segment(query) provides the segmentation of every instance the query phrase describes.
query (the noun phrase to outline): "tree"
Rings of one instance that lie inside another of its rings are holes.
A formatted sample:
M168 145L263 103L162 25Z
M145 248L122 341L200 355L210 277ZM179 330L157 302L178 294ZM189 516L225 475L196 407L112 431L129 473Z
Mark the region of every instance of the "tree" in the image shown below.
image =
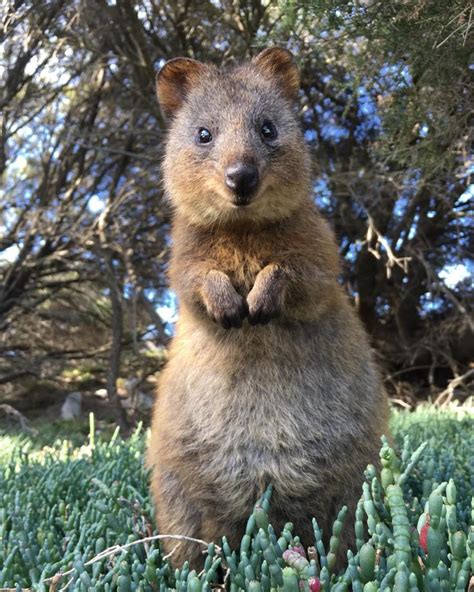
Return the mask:
M463 3L432 0L422 3L410 0L395 3L373 2L311 1L299 10L286 9L288 29L306 63L305 99L318 134L315 150L326 193L320 203L330 216L342 242L346 264L345 279L356 301L361 315L378 346L391 373L430 388L433 394L451 377L473 377L468 367L474 348L469 307L473 297L467 279L472 240L469 224L470 171L469 146L472 123L472 82L467 75L473 49L470 40L472 10ZM329 113L336 132L329 136L323 125ZM458 283L452 271L462 272Z
M27 376L64 387L67 376L79 372L107 385L110 398L116 399L118 377L140 374L142 380L160 368L170 328L160 315L169 298L165 283L169 214L160 185L160 166L165 128L154 94L154 73L165 60L180 55L227 64L248 57L271 42L287 46L294 51L302 71L301 118L315 161L315 198L337 231L345 264L343 280L378 348L393 391L399 392L401 381L439 393L454 376L461 387L473 352L472 325L468 316L471 291L467 281L453 282L452 270L465 271L473 237L468 232L469 134L472 87L468 79L470 14L460 2L404 0L400 3L315 1L302 5L290 2L165 0L54 0L41 4L25 1L7 2L1 30L3 90L1 96L0 181L0 371L4 392L22 387ZM117 421L126 422L118 410Z

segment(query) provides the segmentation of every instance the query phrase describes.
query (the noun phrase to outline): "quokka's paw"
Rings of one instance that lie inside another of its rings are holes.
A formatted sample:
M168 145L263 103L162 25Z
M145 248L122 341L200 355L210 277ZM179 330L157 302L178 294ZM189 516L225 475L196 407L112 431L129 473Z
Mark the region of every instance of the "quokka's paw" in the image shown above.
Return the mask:
M250 325L265 324L269 323L273 319L279 316L281 312L281 305L280 298L270 292L255 292L255 294L253 289L248 296L247 300L248 306L248 320Z
M281 314L283 307L285 287L282 271L276 266L270 265L262 270L257 276L254 286L247 297L249 324L253 325L262 324L266 324Z
M248 308L247 303L243 297L236 291L229 279L224 273L218 271L209 273L204 300L208 315L225 329L236 328L242 327L243 319L248 315Z
M223 302L221 301L212 303L210 311L208 307L208 312L212 319L219 324L225 329L236 328L241 328L243 320L248 315L248 308L246 302L239 294L235 293L235 297L230 301Z

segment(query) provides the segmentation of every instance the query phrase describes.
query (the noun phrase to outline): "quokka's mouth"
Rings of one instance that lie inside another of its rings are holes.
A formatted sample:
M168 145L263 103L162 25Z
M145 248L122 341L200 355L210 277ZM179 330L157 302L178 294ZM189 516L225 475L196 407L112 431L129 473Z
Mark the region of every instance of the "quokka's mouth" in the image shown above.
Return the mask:
M245 197L246 198L240 198L236 195L232 200L231 204L237 208L245 208L249 206L252 202L253 200L249 198Z

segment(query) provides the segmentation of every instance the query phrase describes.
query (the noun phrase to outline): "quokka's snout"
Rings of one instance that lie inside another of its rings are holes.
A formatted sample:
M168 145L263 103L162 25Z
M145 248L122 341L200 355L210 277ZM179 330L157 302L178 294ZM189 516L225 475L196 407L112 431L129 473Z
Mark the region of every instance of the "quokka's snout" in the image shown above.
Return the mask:
M236 161L226 168L224 177L225 184L232 194L232 203L237 206L248 206L256 193L259 185L260 177L258 169L256 165L252 163L243 161Z

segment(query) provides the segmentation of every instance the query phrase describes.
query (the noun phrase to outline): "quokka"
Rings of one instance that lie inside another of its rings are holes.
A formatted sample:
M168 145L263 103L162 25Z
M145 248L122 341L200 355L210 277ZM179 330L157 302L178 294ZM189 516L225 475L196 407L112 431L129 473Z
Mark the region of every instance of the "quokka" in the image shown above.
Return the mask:
M367 463L376 462L381 434L387 431L387 403L365 332L338 281L339 264L334 235L315 207L310 170L310 159L294 109L301 81L291 53L275 46L262 52L249 62L225 71L191 59L179 58L167 62L157 76L157 94L163 112L170 121L163 169L165 189L173 208L170 284L179 299L179 317L167 364L160 377L147 460L152 469L152 487L158 527L161 534L180 534L216 542L224 535L237 547L255 500L270 483L274 488L269 520L277 530L291 520L304 545L314 544L311 519L314 515L327 535L340 507L345 503L352 514L361 489L361 476ZM176 566L187 560L197 569L201 564L202 548L194 543L183 543L173 556ZM341 557L352 540L351 528L347 527ZM167 552L177 544L172 540L163 542Z

